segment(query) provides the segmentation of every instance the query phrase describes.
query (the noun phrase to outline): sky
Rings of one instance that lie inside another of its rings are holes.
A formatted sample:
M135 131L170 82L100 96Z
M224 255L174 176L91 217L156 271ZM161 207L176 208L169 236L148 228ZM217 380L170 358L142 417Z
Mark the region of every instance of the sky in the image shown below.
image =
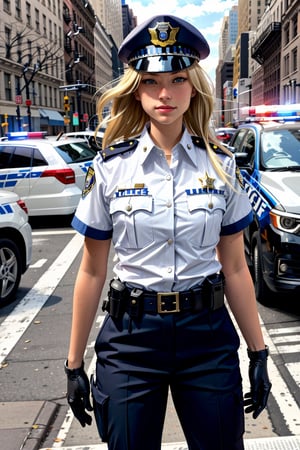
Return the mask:
M137 16L138 24L154 15L163 14L175 15L193 24L202 33L209 43L211 51L207 59L202 61L201 65L207 72L214 83L215 81L215 72L219 58L219 42L220 32L224 16L228 15L229 11L231 7L238 4L238 0L126 0L126 4L132 9L134 15Z

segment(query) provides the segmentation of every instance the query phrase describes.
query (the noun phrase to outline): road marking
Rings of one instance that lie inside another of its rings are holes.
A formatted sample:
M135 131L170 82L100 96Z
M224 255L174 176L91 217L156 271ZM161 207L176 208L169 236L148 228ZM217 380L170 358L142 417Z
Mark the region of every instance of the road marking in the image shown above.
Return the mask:
M265 343L269 346L270 356L268 359L268 369L270 380L272 383L272 388L271 393L277 404L281 413L286 426L291 435L299 435L300 423L299 407L296 401L282 377L272 358L272 355L281 354L281 350L279 352L273 341L260 316L259 317L260 321ZM241 339L241 344L239 352L240 358L241 371L243 379L243 384L247 380L248 384L248 361L245 340L242 338L240 330L236 327ZM230 314L235 324L236 323L232 314ZM249 392L244 387L244 392Z
M286 366L295 382L300 389L300 362L296 362L294 363L287 363Z
M268 332L274 344L277 346L280 353L281 354L300 353L300 325L295 327L289 327L291 328L285 327L286 328L269 329Z
M292 335L280 336L276 336L272 337L273 342L277 345L299 341L300 341L300 334L290 334Z
M67 412L64 420L58 433L56 438L58 442L54 442L52 448L59 448L61 449L66 439L73 421L74 417L74 416L70 407ZM94 372L95 371L97 354L96 356L95 352L94 355L90 364L87 371L87 375L89 379ZM104 320L105 316L106 315L99 315L96 319L96 323L98 328L100 328ZM90 343L88 347L92 347ZM106 447L103 448L107 448L107 445ZM94 342L93 345L94 347Z
M47 259L40 259L33 264L28 267L31 269L41 268L47 261Z
M38 236L56 235L75 234L78 232L75 230L69 229L65 229L67 230L56 230L38 231L32 231L32 233L33 237Z
M26 330L30 325L34 319L55 289L67 271L81 249L83 241L83 237L77 233L64 249L46 272L42 275L38 281L33 287L1 324L0 331L0 366Z
M267 438L251 439L244 439L245 446L245 450L299 450L300 446L300 436L286 436L282 437ZM61 447L61 450L107 450L107 444L99 444L97 445L84 445L69 447ZM187 446L185 442L180 442L176 443L170 443L162 444L161 449L164 450L188 450ZM53 450L50 448L45 448L39 450Z
M295 326L297 327L290 327L282 328L270 329L268 330L269 334L273 336L273 335L286 334L299 333L300 331L300 326Z
M278 369L273 361L272 357L268 357L268 369L270 380L272 383L272 388L271 392L278 406L284 420L287 428L292 435L299 435L300 423L299 407L293 396L290 391L287 385L283 379ZM271 355L280 354L280 353L273 342L271 337L265 327L262 327L265 342L269 347L270 353Z
M299 345L293 344L287 345L279 344L275 342L274 343L278 348L280 354L286 354L295 353L299 353L300 351L300 343Z

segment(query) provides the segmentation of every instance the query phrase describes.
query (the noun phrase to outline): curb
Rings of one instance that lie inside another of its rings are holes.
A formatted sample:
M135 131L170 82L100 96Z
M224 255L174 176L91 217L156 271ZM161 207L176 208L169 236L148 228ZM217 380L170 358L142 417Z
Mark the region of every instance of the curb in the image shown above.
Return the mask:
M55 403L49 401L45 401L38 414L30 430L24 440L20 450L39 450L41 442L44 440L49 428L52 423L57 412L59 408L59 405Z

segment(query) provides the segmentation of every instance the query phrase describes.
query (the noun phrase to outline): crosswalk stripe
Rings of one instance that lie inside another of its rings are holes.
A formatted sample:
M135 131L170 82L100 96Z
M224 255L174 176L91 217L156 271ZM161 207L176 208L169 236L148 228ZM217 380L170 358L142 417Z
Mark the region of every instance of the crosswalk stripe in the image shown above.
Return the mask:
M298 386L299 388L300 386L300 362L297 362L293 363L287 363L286 366L292 377Z
M283 437L251 439L245 439L245 450L299 450L300 446L300 436L285 436ZM68 447L62 447L61 450L107 450L107 444L99 444L97 445L88 445ZM187 446L185 442L180 442L178 443L172 443L162 444L161 450L188 450ZM40 449L41 450L53 450L48 448Z
M297 327L287 327L283 328L269 329L268 332L271 336L275 335L288 334L299 333L300 331L300 326L295 326Z
M299 341L300 343L300 334L296 335L292 334L293 335L283 336L278 336L272 337L274 344L290 343Z

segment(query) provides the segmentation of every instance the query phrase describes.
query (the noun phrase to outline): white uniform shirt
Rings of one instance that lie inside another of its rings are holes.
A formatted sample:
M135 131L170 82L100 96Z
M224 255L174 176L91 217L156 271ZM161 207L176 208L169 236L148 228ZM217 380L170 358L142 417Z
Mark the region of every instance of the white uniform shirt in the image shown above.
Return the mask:
M171 166L168 165L164 152L154 144L145 128L135 149L115 156L105 161L99 153L94 160L93 168L87 178L84 194L79 203L73 222L73 227L82 234L97 239L112 239L118 259L114 271L119 278L131 286L157 291L181 291L189 289L202 282L204 277L219 271L221 267L216 258L216 248L220 234L233 234L245 228L252 220L251 206L246 193L241 188L235 175L235 159L223 154L218 155L230 176L234 190L219 178L211 164L206 150L195 145L190 134L185 131L180 142L173 149Z

